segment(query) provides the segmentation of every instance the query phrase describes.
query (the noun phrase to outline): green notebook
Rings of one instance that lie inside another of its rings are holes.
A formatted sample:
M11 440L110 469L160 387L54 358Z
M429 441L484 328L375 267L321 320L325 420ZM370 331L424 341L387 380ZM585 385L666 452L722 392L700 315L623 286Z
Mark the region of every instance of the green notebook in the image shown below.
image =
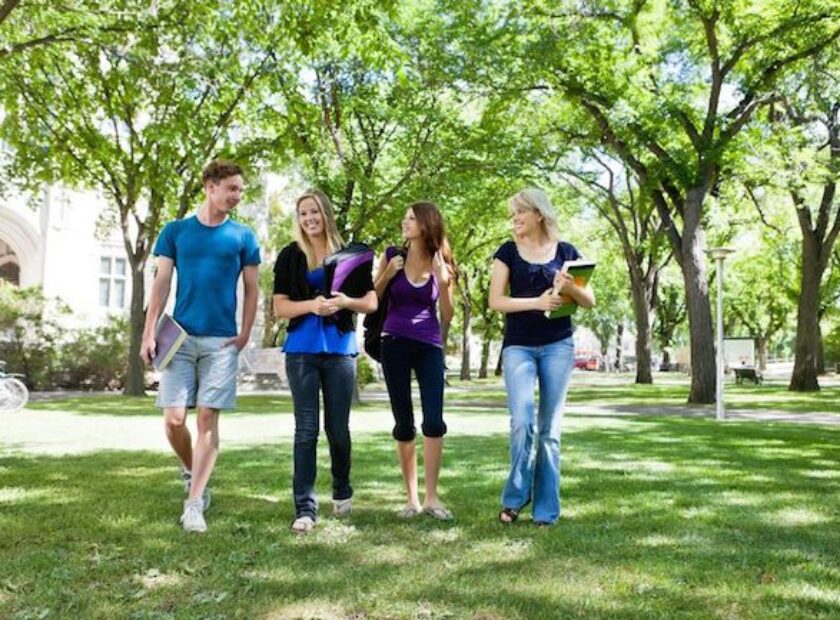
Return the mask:
M573 278L576 285L580 287L584 287L588 284L597 264L593 261L578 259L579 260L566 261L563 266ZM563 296L566 301L558 308L552 311L545 311L545 317L553 319L574 315L579 305L568 296Z

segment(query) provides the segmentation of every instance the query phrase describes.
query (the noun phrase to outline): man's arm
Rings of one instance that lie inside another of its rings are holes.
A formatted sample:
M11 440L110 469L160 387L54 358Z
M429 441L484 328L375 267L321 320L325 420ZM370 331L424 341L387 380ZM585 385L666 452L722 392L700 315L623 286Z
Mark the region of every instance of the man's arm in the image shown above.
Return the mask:
M250 338L250 334L255 320L258 301L259 288L258 275L258 265L248 265L243 268L244 299L243 306L242 325L238 336L227 341L224 346L232 344L236 346L240 351L246 346Z
M174 266L173 259L160 255L157 259L155 277L151 289L149 303L146 313L146 318L140 352L140 357L146 364L150 364L155 355L156 350L155 337L155 331L158 320L168 300Z

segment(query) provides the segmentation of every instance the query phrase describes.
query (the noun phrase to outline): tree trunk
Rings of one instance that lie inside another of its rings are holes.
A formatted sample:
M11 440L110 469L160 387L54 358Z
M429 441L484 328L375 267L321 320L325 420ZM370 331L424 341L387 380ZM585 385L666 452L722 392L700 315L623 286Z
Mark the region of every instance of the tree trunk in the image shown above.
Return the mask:
M496 369L495 367L494 375L497 377L501 376L503 371L503 348L499 353L497 360Z
M471 348L470 344L471 338L471 328L470 326L472 305L466 295L462 297L463 328L462 335L462 348L460 380L471 380Z
M690 335L691 384L688 403L707 404L715 403L716 377L715 342L706 268L705 243L705 234L699 219L703 201L706 192L705 188L694 188L687 193L685 208L683 235L680 251Z
M130 396L145 396L145 370L144 365L139 355L145 322L144 304L145 300L144 260L139 264L132 264L132 259L129 254L129 260L131 268L131 276L132 288L129 323L130 327L130 341L126 376L123 394Z
M642 278L636 278L631 270L631 288L636 334L635 344L636 366L635 384L653 384L651 367L652 349L652 332L650 318L650 300L652 296L648 294L648 290Z
M662 366L666 368L669 368L670 364L670 353L667 348L663 348L662 352L662 356L661 365Z
M488 366L489 362L490 348L492 343L489 339L485 338L482 343L482 347L480 365L479 373L478 377L481 379L487 378L488 374Z
M352 399L352 406L357 406L361 404L360 392L359 379L359 369L360 361L363 357L360 355L355 356L355 378Z
M817 346L816 369L817 375L825 375L826 373L824 350L822 332L819 320L818 318L817 329Z
M263 323L264 327L261 341L262 347L267 348L274 346L274 341L276 332L273 305L273 296L270 294L264 296L263 303Z
M801 284L798 308L794 367L789 387L790 391L816 391L820 389L817 378L817 352L819 344L819 294L822 272L819 268L819 246L810 231L803 230Z
M757 366L759 370L764 371L766 370L768 361L768 351L767 349L768 339L765 335L754 338L757 351Z
M624 327L623 323L619 323L617 330L616 345L615 362L614 366L615 368L615 372L621 372L623 359L623 350L622 343L623 337Z

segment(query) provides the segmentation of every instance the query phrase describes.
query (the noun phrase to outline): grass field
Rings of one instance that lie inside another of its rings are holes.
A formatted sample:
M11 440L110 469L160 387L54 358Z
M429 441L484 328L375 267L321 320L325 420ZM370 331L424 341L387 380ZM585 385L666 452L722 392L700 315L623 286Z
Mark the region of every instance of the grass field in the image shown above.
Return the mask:
M355 512L349 520L321 519L313 535L298 538L287 531L293 514L290 493L291 444L222 451L213 483L215 493L206 535L185 535L176 524L183 495L172 456L145 453L105 453L63 458L13 457L0 459L0 618L473 618L480 619L590 617L840 618L840 429L790 424L720 423L697 419L652 417L576 419L563 435L563 516L555 528L536 529L526 514L514 527L497 524L498 496L506 473L507 444L505 435L448 438L442 495L457 519L444 525L426 517L404 523L393 516L401 502L401 486L391 439L383 434L357 438L354 447ZM329 507L328 457L322 440L319 487L325 513Z
M634 385L631 376L606 375L590 373L575 373L568 399L569 404L576 405L639 407L678 407L686 404L689 391L688 377L680 375L658 376L655 385ZM804 393L789 392L784 382L768 382L761 386L738 385L731 382L726 385L725 398L726 406L733 409L752 410L766 409L799 413L815 412L840 414L840 388L834 383L818 392ZM83 414L127 415L160 415L152 397L125 397L118 394L98 394L87 396L61 397L30 403L29 408L37 410L68 410ZM454 381L445 394L448 404L479 404L491 407L505 407L505 392L500 379L493 379L469 382ZM240 395L236 414L287 413L293 408L288 393L267 395ZM382 407L374 401L372 395L363 393L360 409ZM376 384L368 387L369 392L382 395L384 385Z

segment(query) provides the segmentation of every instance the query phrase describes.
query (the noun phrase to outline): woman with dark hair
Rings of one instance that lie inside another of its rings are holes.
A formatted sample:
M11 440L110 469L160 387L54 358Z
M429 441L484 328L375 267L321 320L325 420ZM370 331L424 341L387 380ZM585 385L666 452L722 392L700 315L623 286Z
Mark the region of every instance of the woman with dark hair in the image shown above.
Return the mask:
M377 302L369 269L350 283L346 293L327 291L324 259L344 246L337 229L331 203L323 192L311 188L298 198L295 211L294 241L281 250L276 262L273 300L275 316L289 320L284 346L286 372L293 398L295 421L293 490L296 514L291 530L297 533L307 533L315 527L318 505L315 495L317 441L319 432L319 409L321 392L324 400L324 425L330 449L333 484L333 515L344 516L351 512L353 490L350 483L351 443L349 428L349 415L355 380L355 357L358 353L355 331L355 312L370 313L376 310Z
M545 313L559 307L565 300L555 290L585 308L592 308L596 300L590 288L577 286L564 267L565 262L581 258L574 246L559 239L556 214L547 195L539 189L524 189L510 199L514 238L501 246L494 255L489 295L489 307L506 315L503 345L503 371L510 415L510 472L502 494L499 521L508 524L515 522L522 508L533 501L533 523L544 526L554 524L560 515L560 436L566 393L574 362L573 326L570 317L548 318ZM539 383L539 406L535 405L535 386Z
M389 247L381 260L375 280L375 290L380 299L387 295L388 309L382 330L382 366L395 421L393 433L408 497L407 506L399 513L402 518L411 518L424 513L441 520L451 520L453 515L441 504L437 489L443 448L443 437L447 430L443 417L444 364L444 342L454 312L453 293L455 266L445 233L443 218L437 206L427 202L418 202L409 206L402 222L403 248ZM415 442L416 433L411 393L411 373L413 369L420 389L423 418L422 424L425 479L425 496L422 505L419 499Z

